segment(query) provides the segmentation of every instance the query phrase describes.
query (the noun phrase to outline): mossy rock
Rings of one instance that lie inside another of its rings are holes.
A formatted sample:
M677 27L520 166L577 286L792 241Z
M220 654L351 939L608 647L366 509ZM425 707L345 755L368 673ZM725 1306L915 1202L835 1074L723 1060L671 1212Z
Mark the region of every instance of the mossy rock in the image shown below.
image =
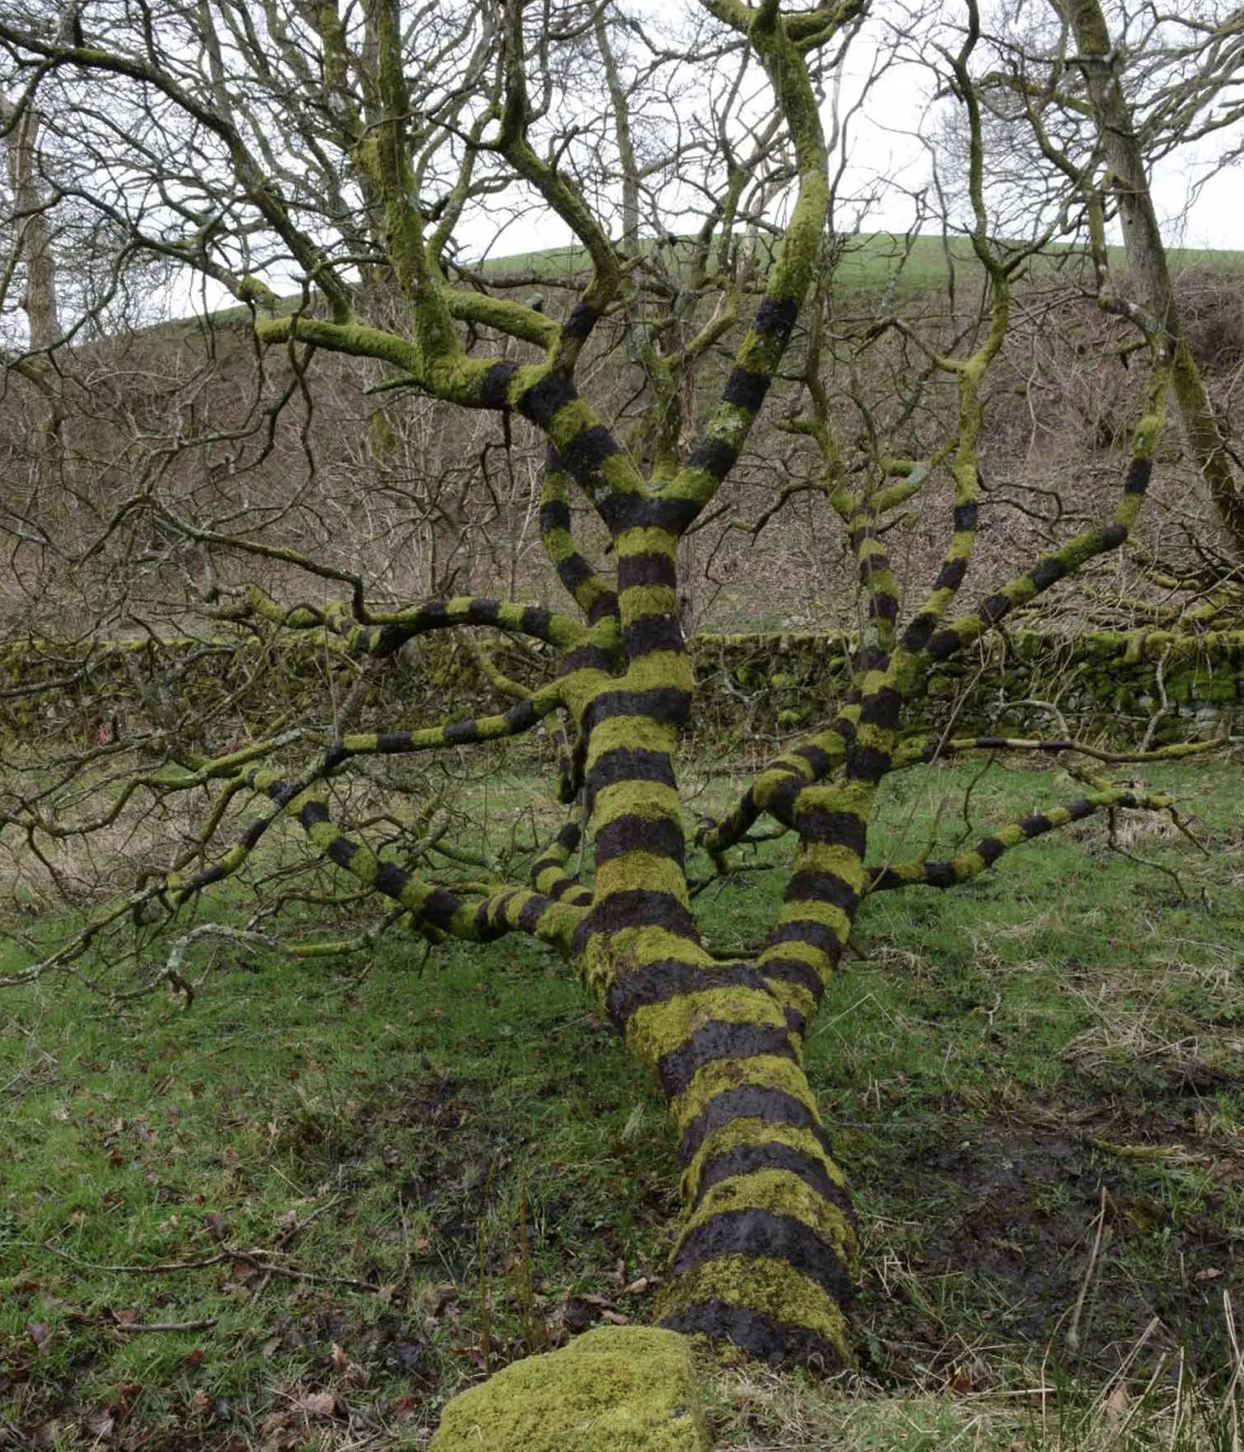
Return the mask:
M706 1452L711 1444L695 1392L693 1368L687 1339L671 1331L640 1327L609 1327L586 1333L561 1350L516 1362L449 1402L428 1452Z

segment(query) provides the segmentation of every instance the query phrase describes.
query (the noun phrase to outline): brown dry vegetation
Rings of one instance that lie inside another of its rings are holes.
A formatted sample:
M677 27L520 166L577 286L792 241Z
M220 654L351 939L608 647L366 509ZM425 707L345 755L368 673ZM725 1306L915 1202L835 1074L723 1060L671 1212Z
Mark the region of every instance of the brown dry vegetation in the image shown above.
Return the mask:
M557 599L557 581L540 547L536 516L542 447L529 424L454 411L407 388L387 388L382 365L332 355L255 349L248 318L234 315L83 342L61 359L60 444L49 449L45 405L11 376L0 431L0 479L9 568L0 582L0 613L8 633L58 638L182 629L201 607L206 580L225 589L255 575L246 553L212 551L185 538L184 523L296 551L333 570L363 573L374 597L407 600L439 592L474 591L543 602ZM1006 577L1043 545L1107 508L1138 405L1141 369L1129 369L1123 325L1098 311L1068 264L1042 268L1017 290L1013 330L986 388L987 432L981 453L984 502L975 569L982 579ZM829 504L812 484L818 466L805 440L781 428L802 393L791 369L711 513L685 543L685 622L700 630L851 627L856 607L853 564ZM942 347L978 325L978 277L962 265L953 310L942 288L854 284L830 292L827 386L850 469L870 469L884 455L928 458L953 425L954 387L906 336L878 328L896 309L925 346ZM1235 271L1200 265L1185 271L1180 287L1191 347L1223 416L1238 429L1244 402L1244 287ZM1171 429L1132 553L1178 575L1220 559L1195 481ZM626 446L643 463L648 397L621 335L603 327L583 365L583 379ZM1154 586L1121 557L1111 557L1051 607L1065 619L1129 618L1128 601L1182 599ZM928 522L947 516L951 481L943 468L889 533L888 548L902 579L934 574L945 541ZM269 558L260 571L267 588L305 598L317 585ZM729 338L686 385L706 400L719 388ZM575 529L590 548L606 542L592 511L580 505ZM562 311L569 294L545 284L550 311ZM325 580L319 598L341 593L341 586Z

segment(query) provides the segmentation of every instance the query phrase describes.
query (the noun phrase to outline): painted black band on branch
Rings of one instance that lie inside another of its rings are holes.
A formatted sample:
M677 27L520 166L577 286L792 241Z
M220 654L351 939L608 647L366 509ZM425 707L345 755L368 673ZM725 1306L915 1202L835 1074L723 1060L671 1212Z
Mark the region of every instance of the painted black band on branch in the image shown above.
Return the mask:
M619 591L635 586L660 586L675 589L678 583L676 563L672 555L661 552L648 552L632 555L624 555L619 558L617 573Z
M639 748L619 747L603 753L595 762L588 773L587 784L589 795L593 799L598 792L609 786L628 781L637 781L661 784L672 788L675 784L673 768L669 757L666 753Z
M692 1208L697 1208L710 1188L723 1180L775 1168L793 1174L839 1209L854 1228L857 1223L854 1208L846 1191L830 1177L823 1162L814 1156L780 1141L739 1144L707 1160L700 1168Z
M759 969L766 980L794 985L806 991L812 996L815 1003L819 1004L825 990L825 985L821 976L812 965L797 957L766 957Z
M567 377L558 369L554 369L525 391L517 400L517 407L522 414L539 427L544 428L548 426L559 411L577 398L577 393Z
M584 725L589 731L604 721L621 716L640 717L665 725L680 725L687 719L691 703L691 694L676 687L656 687L646 690L630 690L604 691L597 695L584 712Z
M684 1043L661 1058L657 1067L661 1085L667 1099L683 1092L696 1072L706 1064L724 1059L745 1059L765 1054L795 1060L796 1054L784 1027L751 1023L712 1020L700 1026Z
M576 481L585 483L595 476L606 459L619 452L618 446L605 426L598 424L581 430L564 446L563 455L568 471Z
M846 1265L830 1244L802 1220L756 1208L746 1208L718 1213L690 1230L680 1242L670 1272L675 1276L702 1263L734 1255L761 1256L785 1262L819 1285L840 1308L848 1306L853 1290Z
M728 376L722 395L723 402L753 412L757 412L763 403L771 382L770 374L762 371L751 371L736 366Z
M698 928L693 914L673 893L646 889L624 889L611 894L593 906L576 932L577 942L593 934L617 932L629 927L658 927L676 936L698 942Z
M725 441L711 437L702 440L695 446L688 459L688 467L695 469L703 469L719 483L723 481L737 461L738 455L736 450Z
M866 825L858 816L850 812L839 811L816 805L796 812L792 824L803 838L810 841L843 846L862 858L866 845Z
M674 860L681 866L685 857L685 839L681 826L675 822L627 814L613 819L603 824L597 833L595 841L595 862L599 865L627 852L639 851Z
M752 324L753 331L761 335L777 335L784 340L793 329L798 313L798 303L790 299L773 299L765 297L759 305Z
M828 1156L832 1153L823 1128L807 1104L783 1090L755 1085L743 1085L723 1092L712 1099L687 1127L680 1140L679 1154L682 1164L688 1163L710 1133L723 1125L742 1118L756 1118L768 1124L782 1124L808 1129L815 1136Z
M486 372L481 390L481 400L487 408L501 409L508 407L508 386L519 366L516 361L508 360L493 364Z
M858 894L850 884L834 873L819 871L805 870L794 873L789 881L784 896L788 903L811 901L828 904L840 909L852 916L860 904Z
M684 639L679 620L671 615L658 615L641 618L626 626L623 632L623 645L629 658L634 660L658 651L679 652L684 648Z
M806 1328L778 1322L762 1312L711 1297L662 1319L663 1327L688 1335L702 1334L712 1341L724 1341L742 1349L754 1359L774 1366L822 1366L829 1371L842 1366L840 1355L828 1341Z
M765 947L774 947L789 943L802 943L836 963L842 951L841 941L833 930L813 919L798 919L781 923L770 931ZM787 905L790 910L798 910L799 902L791 902Z
M578 301L573 305L563 324L561 335L564 341L580 341L589 335L599 316L598 311L585 301Z
M546 501L540 505L538 515L538 526L541 534L546 535L555 530L569 530L571 526L571 511L567 501L558 499ZM557 458L550 448L550 464L545 466L551 468L551 460ZM562 467L559 460L558 469L559 473Z
M663 1003L681 994L718 988L743 988L766 992L764 980L756 966L746 963L703 964L675 958L667 958L619 971L608 992L606 1008L611 1020L620 1028L624 1028L631 1015L640 1008Z

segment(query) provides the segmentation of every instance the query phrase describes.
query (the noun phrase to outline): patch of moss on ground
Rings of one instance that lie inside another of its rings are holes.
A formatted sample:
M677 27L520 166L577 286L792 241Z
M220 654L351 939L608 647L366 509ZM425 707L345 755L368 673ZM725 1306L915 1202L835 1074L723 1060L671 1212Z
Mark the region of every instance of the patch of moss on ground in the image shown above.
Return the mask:
M514 1363L484 1383L449 1402L429 1452L571 1452L707 1452L710 1443L697 1398L688 1340L672 1332L640 1327L608 1327L585 1334L560 1351Z

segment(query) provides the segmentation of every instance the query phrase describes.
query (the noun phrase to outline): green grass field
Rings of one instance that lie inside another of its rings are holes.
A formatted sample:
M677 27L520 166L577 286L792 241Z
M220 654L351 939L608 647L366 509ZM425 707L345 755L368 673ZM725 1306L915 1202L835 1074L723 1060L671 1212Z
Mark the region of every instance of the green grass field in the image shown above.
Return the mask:
M160 996L114 1005L71 978L0 994L0 1448L110 1448L173 1452L423 1447L446 1398L490 1370L596 1323L643 1318L672 1239L678 1174L657 1093L561 967L518 939L480 950L446 945L417 973L421 952L392 941L367 962L304 965L207 944L194 966L211 972L192 1007ZM886 894L865 905L854 956L830 992L806 1047L810 1073L855 1194L865 1236L865 1272L854 1317L860 1376L826 1383L704 1360L705 1398L721 1449L1236 1448L1244 1194L1244 861L1241 766L1220 761L1152 771L1147 783L1173 791L1206 853L1154 822L1121 821L1118 852L1097 822L1010 853L989 876L951 893ZM898 777L875 836L878 855L908 855L936 839L942 846L1077 790L1058 770L952 768ZM780 889L780 844L765 845L746 872L701 894L705 922L718 944L746 944L762 933ZM492 789L501 814L522 811L530 783L514 773ZM697 808L738 788L725 771L704 779ZM0 972L20 966L10 945Z

